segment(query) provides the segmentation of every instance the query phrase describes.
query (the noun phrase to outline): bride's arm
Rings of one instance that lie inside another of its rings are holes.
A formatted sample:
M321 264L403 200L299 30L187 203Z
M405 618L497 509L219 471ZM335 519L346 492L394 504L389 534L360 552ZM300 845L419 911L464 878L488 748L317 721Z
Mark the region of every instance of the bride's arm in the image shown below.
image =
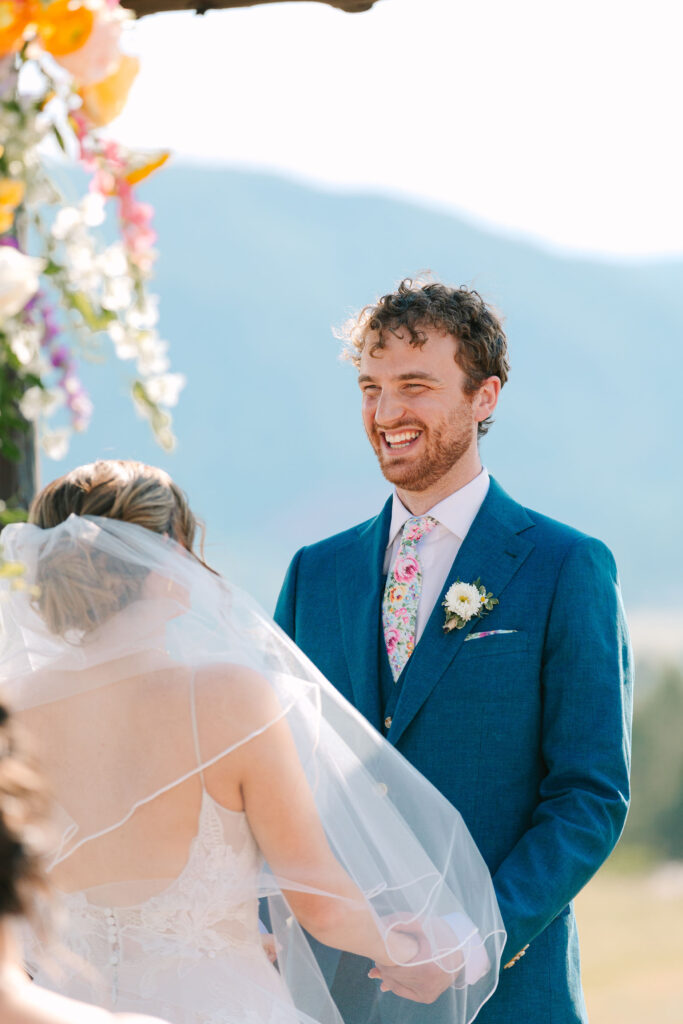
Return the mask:
M214 798L234 810L237 791L241 796L251 829L274 875L319 892L304 892L282 886L290 906L301 925L319 941L342 950L362 955L382 963L410 961L417 951L417 941L405 934L392 931L385 944L364 896L334 856L328 842L290 730L279 703L269 684L261 676L246 669L236 669L228 685L210 685L197 705L201 728L216 729L220 721L239 719L242 736L259 730L266 723L274 722L205 773L208 790Z

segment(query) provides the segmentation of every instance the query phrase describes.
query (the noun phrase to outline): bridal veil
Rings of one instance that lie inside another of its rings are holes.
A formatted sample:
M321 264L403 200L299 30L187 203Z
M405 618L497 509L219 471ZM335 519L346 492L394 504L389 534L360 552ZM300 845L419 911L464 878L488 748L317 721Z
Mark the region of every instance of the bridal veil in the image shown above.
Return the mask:
M57 888L90 901L124 907L157 897L181 871L191 849L175 843L164 809L179 787L196 784L202 774L283 720L287 722L328 841L336 857L361 892L383 936L409 921L419 922L428 940L419 961L432 960L452 974L452 983L440 1002L439 1021L467 1024L494 990L505 936L488 871L458 812L349 705L249 596L212 573L177 543L142 527L113 519L73 515L51 530L25 524L8 526L1 535L4 559L21 565L21 576L1 581L0 685L39 743L55 794L55 844L50 869ZM339 1017L305 939L287 904L287 892L321 891L303 863L269 865L257 857L242 873L232 895L235 909L267 897L278 948L278 968L296 1006L263 1019L339 1023ZM231 680L237 669L263 696L261 713L243 716L239 699L230 704ZM430 1007L392 998L392 1024L428 1022ZM457 935L441 926L444 919L466 922ZM226 698L216 702L216 687L224 685Z

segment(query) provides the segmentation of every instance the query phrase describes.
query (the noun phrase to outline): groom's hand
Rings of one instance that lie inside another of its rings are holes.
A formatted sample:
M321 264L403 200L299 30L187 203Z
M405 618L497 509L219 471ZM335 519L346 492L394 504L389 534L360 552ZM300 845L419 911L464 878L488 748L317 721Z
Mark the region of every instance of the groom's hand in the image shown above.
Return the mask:
M430 1004L436 1001L454 981L464 965L464 957L459 950L443 959L443 968L434 962L414 966L376 965L369 973L369 977L381 981L380 990L420 1003ZM414 959L418 961L432 955L433 945L427 938L420 924L416 922L395 925L395 929L404 932L414 938L418 944L418 951ZM432 919L430 923L432 934L437 938L440 945L447 946L458 942L457 938L447 924L441 919Z

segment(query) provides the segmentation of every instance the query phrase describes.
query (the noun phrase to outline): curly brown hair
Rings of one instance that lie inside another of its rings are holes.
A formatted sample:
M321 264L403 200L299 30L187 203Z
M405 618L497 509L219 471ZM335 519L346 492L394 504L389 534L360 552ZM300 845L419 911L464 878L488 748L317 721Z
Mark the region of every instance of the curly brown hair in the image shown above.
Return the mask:
M475 291L465 287L453 288L438 282L406 278L400 282L396 291L383 296L375 303L364 307L357 316L348 321L341 333L345 341L344 355L358 368L361 354L368 345L370 354L385 346L387 332L395 333L402 327L408 331L410 345L421 347L426 343L425 328L435 328L453 336L458 341L454 359L466 375L465 392L474 394L488 377L497 376L503 386L508 378L507 342L500 315ZM478 436L486 434L492 421L490 417L478 425Z
M25 736L4 705L0 703L0 920L7 915L31 915L34 909L36 895L45 888L44 861L48 839L46 826L49 810L49 800L47 791Z

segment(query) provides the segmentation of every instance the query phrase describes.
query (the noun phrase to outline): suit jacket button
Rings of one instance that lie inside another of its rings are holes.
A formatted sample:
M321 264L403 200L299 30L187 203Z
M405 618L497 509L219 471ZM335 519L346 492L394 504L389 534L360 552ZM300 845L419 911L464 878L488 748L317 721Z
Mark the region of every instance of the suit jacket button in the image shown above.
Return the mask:
M384 719L384 723L385 729L389 730L391 726L392 722L392 716L388 716Z

